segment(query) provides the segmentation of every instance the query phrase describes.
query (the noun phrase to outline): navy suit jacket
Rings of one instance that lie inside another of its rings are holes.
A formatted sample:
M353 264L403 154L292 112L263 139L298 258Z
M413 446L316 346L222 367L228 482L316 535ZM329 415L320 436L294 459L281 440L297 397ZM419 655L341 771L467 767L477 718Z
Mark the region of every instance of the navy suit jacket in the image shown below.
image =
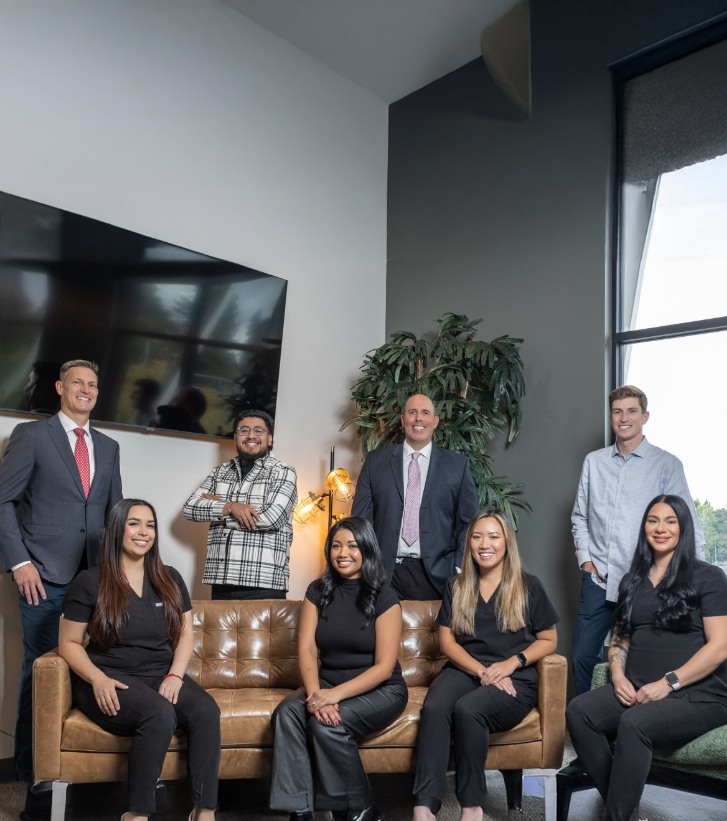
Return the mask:
M96 564L105 517L109 510L122 496L118 442L91 428L94 451L94 477L87 500L84 495L73 451L58 416L17 425L11 435L0 469L0 563L5 571L22 562L32 560L38 569L42 580L58 584L66 584L74 577L85 553L88 567Z
M455 564L460 567L467 526L479 508L478 497L467 458L463 455L433 446L420 508L420 540L422 561L432 584L442 593L446 579L454 573ZM392 579L394 573L404 507L403 466L403 445L398 445L373 451L367 455L357 485L351 514L361 516L372 522L382 553L388 581Z

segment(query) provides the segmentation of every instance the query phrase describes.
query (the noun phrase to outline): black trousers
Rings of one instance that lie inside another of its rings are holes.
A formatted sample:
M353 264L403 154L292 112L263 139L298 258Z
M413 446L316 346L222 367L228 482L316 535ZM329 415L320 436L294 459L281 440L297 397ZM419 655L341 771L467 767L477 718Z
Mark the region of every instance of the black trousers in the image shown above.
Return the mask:
M417 762L414 786L414 804L426 806L435 814L440 810L444 793L452 732L454 732L454 751L456 774L456 794L461 807L482 806L487 791L484 767L489 747L490 733L504 731L517 725L533 708L537 700L537 689L516 683L517 696L513 697L492 685L484 686L471 676L456 668L445 667L430 686L421 714L417 748Z
M285 599L287 594L286 590L222 584L213 584L211 592L211 600L246 600Z
M74 675L73 690L74 702L79 709L102 728L116 735L132 737L128 760L128 811L146 815L155 812L155 789L170 741L176 729L182 729L188 736L188 759L194 806L203 809L215 809L217 805L218 774L221 744L220 739L220 711L214 699L202 688L186 675L179 693L177 704L173 705L156 691L162 678L113 674L112 677L130 686L128 690L116 690L121 708L115 717L102 714L94 697L92 686Z
M373 804L371 789L358 752L358 741L382 730L401 714L407 702L407 690L403 682L384 684L364 694L339 702L340 726L331 726L321 723L309 713L305 704L306 693L303 687L279 703L272 718L275 734L269 808L291 812L311 812L315 809L339 811L358 811Z
M391 585L401 600L438 600L442 598L441 594L432 584L421 559L413 558L397 559Z
M683 696L669 696L661 700L628 707L623 706L616 697L612 685L608 684L578 696L567 707L567 723L576 752L584 768L592 778L606 805L606 821L627 821L638 807L651 764L653 746L679 746L727 722L727 705L713 702L694 702Z

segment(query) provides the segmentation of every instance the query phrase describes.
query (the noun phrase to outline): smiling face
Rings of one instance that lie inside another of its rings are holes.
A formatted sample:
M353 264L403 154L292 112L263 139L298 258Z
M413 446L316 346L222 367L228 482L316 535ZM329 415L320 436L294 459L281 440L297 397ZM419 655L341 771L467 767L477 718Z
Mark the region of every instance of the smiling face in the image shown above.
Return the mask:
M363 560L361 552L352 532L342 527L335 534L330 546L330 561L332 566L341 577L348 580L361 578Z
M507 553L507 542L500 522L495 517L483 517L476 522L472 528L469 545L471 554L475 564L481 574L501 567Z
M252 461L267 455L272 447L273 438L267 427L265 420L255 417L244 417L238 424L235 434L235 442L239 456L245 461Z
M615 434L617 447L622 452L632 452L641 442L643 438L643 426L648 421L649 415L648 411L642 411L638 397L628 397L621 399L614 400L611 406L610 417L612 428Z
M63 378L55 383L56 390L60 397L61 411L80 425L85 425L91 412L95 406L98 396L98 380L96 374L92 369L81 366L76 366L68 369Z
M654 554L655 558L667 556L674 553L679 542L680 528L677 516L673 508L664 502L659 502L651 507L647 515L644 526L644 532L646 539Z
M129 510L125 525L122 546L122 553L124 558L134 560L142 559L152 547L154 543L156 532L156 524L152 510L144 505L134 505Z
M439 422L439 416L436 415L434 405L429 397L422 395L414 395L407 400L401 419L402 426L405 433L406 442L415 450L420 450L427 446L432 440L434 432Z

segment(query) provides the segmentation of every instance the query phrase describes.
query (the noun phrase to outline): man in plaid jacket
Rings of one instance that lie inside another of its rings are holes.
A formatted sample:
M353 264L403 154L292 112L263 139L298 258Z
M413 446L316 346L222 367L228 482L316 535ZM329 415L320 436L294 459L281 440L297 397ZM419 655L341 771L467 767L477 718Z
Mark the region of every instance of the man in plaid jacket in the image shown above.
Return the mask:
M214 469L185 503L182 514L189 520L209 523L209 529L203 583L212 585L212 599L285 599L288 587L290 547L292 540L292 512L297 500L295 470L272 456L274 420L266 411L250 410L236 416L233 427L238 456Z

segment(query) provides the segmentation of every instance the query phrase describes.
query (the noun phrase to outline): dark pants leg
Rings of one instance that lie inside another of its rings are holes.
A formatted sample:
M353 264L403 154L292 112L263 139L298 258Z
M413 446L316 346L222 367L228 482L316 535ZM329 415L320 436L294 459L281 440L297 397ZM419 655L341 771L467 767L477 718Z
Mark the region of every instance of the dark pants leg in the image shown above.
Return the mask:
M221 751L220 710L214 699L194 681L185 675L185 682L180 690L175 710L178 728L183 730L188 736L188 754L189 772L195 808L206 809L217 809L219 766Z
M715 703L693 702L686 698L670 696L664 699L627 708L619 703L610 684L577 697L569 705L567 711L568 727L576 750L585 769L593 779L606 804L606 821L627 821L638 806L651 764L654 746L678 746L710 730L727 723L727 706ZM613 741L613 752L608 742Z
M590 573L582 572L581 593L574 630L572 648L572 661L576 693L581 694L590 690L594 665L602 660L604 641L612 624L615 603L606 600L606 592L593 581Z
M74 677L74 703L92 720L104 729L117 735L132 737L128 761L128 811L149 814L155 811L155 789L171 738L178 725L190 731L189 746L189 760L195 806L214 810L217 803L217 780L220 750L220 734L219 711L212 698L187 677L180 691L178 706L173 705L157 692L160 678L142 678L119 674L113 677L129 685L129 689L117 691L121 709L116 716L105 716L98 707L89 684Z
M341 723L338 727L322 724L308 714L305 704L305 693L302 688L282 701L273 715L275 735L270 800L270 808L302 813L316 809L340 811L362 809L373 802L370 786L358 753L358 741L385 728L400 714L406 705L407 693L403 684L386 684L364 694L342 701L339 705Z
M39 601L38 605L28 604L24 597L19 597L24 650L18 698L15 743L15 764L18 779L31 782L33 779L32 742L32 682L33 664L35 659L56 647L58 643L59 620L63 598L67 585L59 585L43 582L47 599Z
M397 560L391 585L401 600L420 600L424 601L441 599L441 594L432 584L427 573L422 560L413 558Z
M457 796L461 806L480 806L486 798L486 785L484 766L488 751L490 732L500 732L517 725L533 707L537 698L535 688L520 688L515 698L492 686L483 687L477 680L462 671L452 668L445 668L430 686L421 715L417 749L417 763L414 787L415 805L425 805L435 814L439 811L444 793L451 734L454 729L454 737Z

